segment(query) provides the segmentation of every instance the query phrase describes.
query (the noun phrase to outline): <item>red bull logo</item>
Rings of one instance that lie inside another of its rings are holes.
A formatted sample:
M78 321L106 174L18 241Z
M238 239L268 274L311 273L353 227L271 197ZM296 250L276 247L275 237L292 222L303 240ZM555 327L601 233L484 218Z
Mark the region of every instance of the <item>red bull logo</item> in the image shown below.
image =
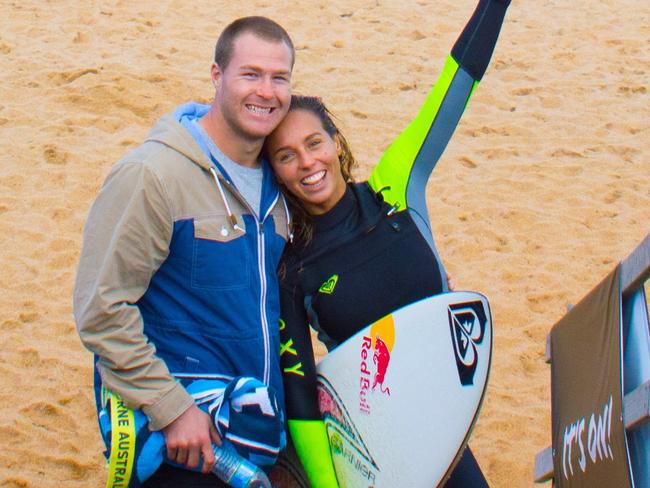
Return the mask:
M372 343L371 338L363 336L361 347L360 383L359 404L359 408L361 412L368 414L370 413L370 407L367 395L370 384L371 373L368 367L368 362L369 350L371 349Z
M362 413L370 414L371 408L369 393L377 391L390 396L390 387L385 382L390 363L391 355L395 339L395 330L392 315L388 315L373 324L370 328L369 335L362 338L361 349L359 408Z
M375 345L373 357L373 361L376 367L372 389L374 391L377 385L383 393L390 395L390 389L383 386L385 376L390 360L390 352L385 342L377 334L375 337Z

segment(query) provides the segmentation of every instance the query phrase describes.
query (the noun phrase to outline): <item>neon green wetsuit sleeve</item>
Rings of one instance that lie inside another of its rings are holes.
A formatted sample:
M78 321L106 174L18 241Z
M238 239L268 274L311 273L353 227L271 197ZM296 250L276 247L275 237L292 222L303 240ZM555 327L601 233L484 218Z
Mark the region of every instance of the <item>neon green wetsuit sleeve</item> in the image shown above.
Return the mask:
M375 192L381 192L386 201L402 210L409 209L421 231L430 230L425 201L425 188L429 177L452 135L476 86L484 74L491 58L510 0L479 0L477 7L453 47L438 81L432 89L418 115L386 151L369 179L369 183Z
M389 204L398 206L398 210L404 210L408 207L407 196L408 185L414 183L411 177L416 161L423 160L418 158L426 147L427 141L436 139L436 144L429 148L431 154L427 154L429 164L436 162L430 159L438 155L436 149L440 149L440 155L448 140L441 139L449 131L450 127L438 118L445 99L454 85L459 66L450 54L447 59L446 63L438 81L430 91L424 104L417 116L387 149L370 177L369 182L375 192L381 191L384 198ZM465 98L460 98L463 110L474 87L478 82L464 83Z
M290 419L288 422L289 431L295 448L299 456L304 469L309 479L312 488L338 488L338 484L332 460L328 438L323 420L300 420Z
M439 79L430 92L422 108L417 116L387 149L369 179L369 184L375 192L381 192L382 197L398 211L408 211L422 235L429 245L438 264L443 291L447 291L446 271L435 246L426 204L426 185L431 174L453 133L472 93L477 83L450 55Z
M281 285L280 290L280 300L283 317L279 325L281 341L280 357L285 391L289 434L297 455L310 485L315 488L339 488L332 460L327 432L319 410L316 377L317 377L314 353L312 346L308 317L304 305L305 297L297 287Z
M431 174L454 132L472 94L488 65L500 31L510 0L480 0L474 13L453 47L439 79L430 92L418 115L387 149L369 179L370 186L398 211L408 211L422 235L428 243L438 263L444 290L447 290L445 270L434 243L426 205L426 185Z

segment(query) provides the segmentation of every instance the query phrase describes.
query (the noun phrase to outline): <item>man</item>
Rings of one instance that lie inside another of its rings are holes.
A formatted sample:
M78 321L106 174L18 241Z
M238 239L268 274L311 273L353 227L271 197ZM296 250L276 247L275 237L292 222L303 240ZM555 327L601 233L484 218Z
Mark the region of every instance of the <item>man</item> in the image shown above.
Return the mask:
M121 398L128 407L141 410L148 418L151 431L163 431L169 459L188 468L200 466L206 474L215 462L211 442L221 443L212 418L197 406L185 387L196 379L251 376L281 393L278 331L279 309L275 271L288 233L288 214L268 166L258 158L265 137L276 127L289 109L294 47L284 28L264 17L247 17L229 24L217 42L211 76L216 92L211 106L188 103L160 120L142 144L113 167L92 206L86 226L74 295L75 318L82 342L95 354L98 407L100 386ZM215 485L215 477L163 465L146 486L164 486L153 481L160 478L179 486Z

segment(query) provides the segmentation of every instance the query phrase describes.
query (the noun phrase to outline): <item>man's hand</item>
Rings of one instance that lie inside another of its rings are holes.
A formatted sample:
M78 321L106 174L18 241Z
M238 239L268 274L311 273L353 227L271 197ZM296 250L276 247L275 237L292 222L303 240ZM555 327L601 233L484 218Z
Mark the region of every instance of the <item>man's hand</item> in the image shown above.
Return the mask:
M221 440L208 414L200 410L196 405L192 405L179 417L163 429L167 450L167 457L171 460L193 469L199 466L200 457L203 458L202 473L208 473L213 468L215 458L211 443L221 445Z

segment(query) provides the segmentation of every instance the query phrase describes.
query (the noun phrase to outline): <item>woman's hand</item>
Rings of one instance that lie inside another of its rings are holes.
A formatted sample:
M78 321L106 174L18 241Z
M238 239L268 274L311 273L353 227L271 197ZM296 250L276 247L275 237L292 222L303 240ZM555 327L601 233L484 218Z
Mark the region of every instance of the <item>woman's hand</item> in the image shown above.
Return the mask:
M450 291L455 291L456 287L452 277L447 271L446 273L446 277L447 287L449 290Z

